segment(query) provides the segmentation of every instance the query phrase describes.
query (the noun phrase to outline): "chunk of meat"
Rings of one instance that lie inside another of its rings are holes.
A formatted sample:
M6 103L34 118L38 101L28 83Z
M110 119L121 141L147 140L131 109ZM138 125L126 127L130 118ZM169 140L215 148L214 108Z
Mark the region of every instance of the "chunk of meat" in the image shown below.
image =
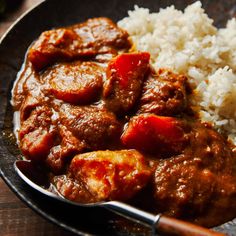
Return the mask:
M44 91L45 85L43 85L35 75L30 75L26 80L24 84L23 85L24 100L22 102L20 107L21 117L21 121L23 121L27 119L30 115L33 110L37 108L35 107L41 107L43 103L44 104L48 102L49 98L46 96L45 95Z
M140 95L142 89L142 85L145 75L149 68L149 61L150 57L149 53L132 53L128 54L122 54L110 61L107 70L107 77L108 79L105 83L104 88L103 95L105 102L107 108L112 111L119 115L125 113L131 109L132 109Z
M74 55L76 47L77 44L81 44L80 40L76 38L78 38L76 33L71 29L61 28L63 29L57 29L43 32L39 38L29 50L28 59L32 64L35 70L39 71L40 70L47 66L59 61L67 61L72 59Z
M45 159L54 143L54 138L56 133L55 126L52 125L51 120L52 113L50 109L46 107L37 107L31 114L28 119L23 122L18 133L20 141L20 147L23 154L30 159L37 161L41 161Z
M39 88L39 82L36 78L36 74L33 69L30 63L26 61L24 65L23 66L21 73L18 74L18 77L14 84L13 91L14 96L12 98L12 102L15 109L19 110L21 106L25 99L25 97L29 92L30 91L34 91L34 88ZM36 85L34 86L31 85ZM30 84L29 82L30 80Z
M171 117L167 117L157 116L153 114L143 114L138 116L133 117L129 122L121 137L122 143L127 147L132 148L149 153L159 154L161 156L170 156L174 154L182 151L186 141L184 135L184 124L180 120Z
M99 151L81 154L78 155L73 158L69 170L68 177L76 180L79 185L86 186L86 188L96 201L111 200L126 200L131 198L146 185L151 175L151 170L147 165L143 156L138 152L134 150L123 150L119 151ZM71 199L70 194L64 194L64 196ZM80 196L77 196L73 199L80 199Z
M111 19L104 17L95 18L89 19L83 23L72 26L73 29L81 39L84 44L80 47L86 52L87 50L96 51L95 54L101 53L103 54L108 52L112 52L112 50L127 50L131 47L131 43L128 38L129 37L128 33L124 30L118 27L116 23L114 23Z
M20 113L20 117L21 121L23 121L27 119L30 115L33 110L38 106L40 106L41 102L40 104L41 100L40 97L35 97L30 94L26 96L23 103L21 104Z
M92 102L97 99L101 92L103 84L103 78L104 68L93 62L81 62L79 61L74 63L70 63L58 64L55 66L46 70L46 72L42 74L42 78L48 85L48 91L52 94L58 99L60 99L66 102L80 104L84 104Z
M35 130L39 127L42 127L43 129L50 130L51 126L51 117L53 114L51 110L46 106L38 106L37 108L32 111L29 117L29 118L24 121L21 121L21 125L20 129L18 133L18 136L20 140L23 139L24 136L30 132L34 131Z
M109 112L105 109L97 107L89 106L80 107L67 104L63 104L60 111L61 119L61 123L67 127L73 134L76 137L87 144L87 148L92 150L105 149L111 147L112 143L119 142L119 138L121 133L122 128L122 124L118 121L113 113Z
M65 175L59 175L61 176L56 176L54 177L52 182L59 193L67 198L67 199L81 203L91 203L96 202L96 200L93 195L89 192L85 185L80 181L70 178Z
M22 153L30 159L36 161L41 161L45 159L48 154L50 149L53 145L54 141L54 134L49 132L41 128L39 128L25 135L23 139L21 141L21 149Z
M225 140L216 132L209 127L199 124L193 124L192 131L188 134L190 142L181 155L166 159L160 160L156 167L154 182L154 194L156 210L168 215L193 221L198 224L202 224L208 227L211 227L222 223L228 220L232 219L236 208L236 159Z
M13 102L14 104L15 109L20 110L21 120L26 120L29 116L32 110L44 103L46 100L47 102L47 97L43 94L44 86L41 82L37 74L33 70L29 63L26 63L26 70L23 70L22 74L20 75L19 80L15 85L14 87L14 91L15 97Z
M156 74L153 70L144 84L142 94L140 101L138 113L153 113L157 115L170 116L177 114L185 110L187 106L187 92L189 89L187 83L187 79L185 76L176 74L168 70L163 69L159 69Z
M85 57L93 57L100 53L103 54L113 52L111 53L116 53L117 50L128 50L131 45L128 39L128 33L121 29L117 27L118 26L109 19L101 17L101 18L90 19L83 23L76 25L72 27L56 29L44 32L30 49L28 55L28 59L33 65L36 70L40 70L47 66L59 61L67 61L78 58Z
M53 172L57 174L62 173L65 169L66 165L72 158L75 155L82 152L85 148L86 147L85 143L80 140L77 138L69 131L64 126L60 126L59 128L60 140L59 144L55 146L50 149L50 152L46 160L46 162L49 167Z

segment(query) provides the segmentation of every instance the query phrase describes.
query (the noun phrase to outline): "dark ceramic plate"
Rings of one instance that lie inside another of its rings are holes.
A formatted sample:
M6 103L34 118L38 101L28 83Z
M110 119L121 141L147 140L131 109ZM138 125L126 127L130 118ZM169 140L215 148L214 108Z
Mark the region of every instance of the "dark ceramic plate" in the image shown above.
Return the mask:
M24 184L14 171L13 166L14 161L20 154L18 149L15 143L15 139L12 130L12 124L13 112L10 103L12 85L23 62L25 53L32 41L38 37L41 32L56 27L68 25L83 21L90 17L107 16L117 21L126 16L129 9L133 9L134 4L149 8L153 11L158 11L160 7L164 7L173 4L179 9L183 9L189 4L193 2L189 0L169 0L165 1L157 0L128 0L124 1L120 0L88 0L84 1L74 0L50 0L43 2L30 11L15 24L1 40L0 49L0 160L1 174L3 178L12 190L25 202L33 209L46 218L66 229L79 235L85 234L98 235L145 235L150 234L149 230L138 226L126 221L121 224L122 219L112 213L100 208L90 209L69 206L57 201L49 199ZM203 5L207 12L215 21L215 26L224 26L228 18L235 16L236 8L236 4L235 0L222 1L204 0ZM217 228L217 230L227 233L232 236L236 236L236 220Z

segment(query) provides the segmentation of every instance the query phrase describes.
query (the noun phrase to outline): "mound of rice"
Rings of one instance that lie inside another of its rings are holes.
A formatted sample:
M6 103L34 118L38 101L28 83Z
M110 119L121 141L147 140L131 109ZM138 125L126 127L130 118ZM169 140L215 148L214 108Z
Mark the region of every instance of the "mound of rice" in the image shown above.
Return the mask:
M186 75L194 91L194 95L192 99L193 106L197 106L201 119L205 121L211 122L218 131L226 133L231 140L236 144L236 19L234 18L228 21L226 28L218 29L213 26L213 20L209 18L202 7L201 2L198 1L186 8L184 12L177 10L172 6L162 9L157 13L150 13L148 9L140 8L136 5L133 11L128 12L129 17L127 17L118 22L118 25L128 31L137 49L141 51L149 51L154 68L169 68L175 71Z

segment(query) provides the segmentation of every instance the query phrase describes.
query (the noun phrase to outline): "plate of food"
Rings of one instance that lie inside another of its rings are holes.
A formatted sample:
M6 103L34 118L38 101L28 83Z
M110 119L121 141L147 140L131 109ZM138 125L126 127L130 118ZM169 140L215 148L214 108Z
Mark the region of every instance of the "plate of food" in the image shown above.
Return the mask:
M78 235L147 235L152 233L149 228L127 220L102 208L86 208L67 204L43 195L26 185L19 177L13 167L15 161L21 159L29 160L48 181L49 185L40 184L50 191L55 191L68 200L80 203L91 203L103 201L120 201L154 214L162 213L168 216L201 225L229 235L236 235L236 141L236 6L234 1L143 1L139 0L123 1L119 0L105 1L62 1L51 0L43 2L21 17L9 30L1 40L0 47L1 94L0 105L0 153L1 175L13 191L34 210L49 220Z

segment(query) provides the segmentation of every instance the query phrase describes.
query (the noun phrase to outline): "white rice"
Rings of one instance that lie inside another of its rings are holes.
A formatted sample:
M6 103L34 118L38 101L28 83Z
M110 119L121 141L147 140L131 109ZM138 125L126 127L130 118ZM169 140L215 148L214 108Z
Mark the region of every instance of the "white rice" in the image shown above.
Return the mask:
M128 31L137 49L141 51L149 51L154 68L169 68L179 73L185 74L189 79L190 84L194 90L194 95L191 102L198 107L201 119L212 123L216 129L222 132L227 132L229 138L236 144L236 19L234 18L228 21L226 28L218 29L213 26L213 20L209 18L202 7L200 1L188 6L183 12L175 9L173 5L161 10L157 13L150 13L148 9L140 8L136 5L133 11L128 12L129 16L118 22L118 25Z

